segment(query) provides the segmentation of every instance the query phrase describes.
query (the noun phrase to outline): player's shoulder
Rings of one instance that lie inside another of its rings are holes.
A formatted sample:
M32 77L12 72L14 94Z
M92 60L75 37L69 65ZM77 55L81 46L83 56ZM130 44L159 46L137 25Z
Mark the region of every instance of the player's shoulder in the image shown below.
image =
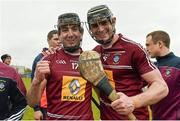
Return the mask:
M180 63L180 57L178 56L176 56L177 61Z
M119 43L123 43L121 45L125 48L129 50L144 50L143 46L139 43L137 43L137 42L122 35L121 38L120 36L121 42Z
M180 57L176 56L175 57L175 61L174 59L173 63L176 63L176 68L180 69Z
M43 57L43 60L51 60L61 57L65 56L65 53L63 49L59 49L57 50L56 51L56 52L52 54L50 54L46 56Z
M43 56L42 52L41 54L40 52L35 58L34 60L37 61L41 60L41 59Z

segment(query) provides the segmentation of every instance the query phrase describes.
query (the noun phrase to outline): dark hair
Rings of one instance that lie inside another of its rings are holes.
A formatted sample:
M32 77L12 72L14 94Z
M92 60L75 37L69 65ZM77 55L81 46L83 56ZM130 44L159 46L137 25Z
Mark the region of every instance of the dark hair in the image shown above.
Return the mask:
M156 31L154 31L148 34L147 33L146 39L148 36L152 36L152 40L155 44L159 41L162 41L168 49L170 45L170 38L167 32L160 30Z
M53 30L49 32L47 36L47 41L51 39L52 38L54 34L58 34L58 31L57 30Z
M7 54L5 54L1 56L1 60L4 62L6 58L10 57L11 59L11 56Z

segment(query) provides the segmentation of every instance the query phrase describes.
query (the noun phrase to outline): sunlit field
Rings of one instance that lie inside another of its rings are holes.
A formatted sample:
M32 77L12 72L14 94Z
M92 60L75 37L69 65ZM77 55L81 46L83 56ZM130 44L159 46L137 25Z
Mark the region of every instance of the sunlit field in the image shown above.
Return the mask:
M23 117L23 120L34 120L33 115L34 112L32 108L28 106L27 107L26 111ZM93 102L92 105L92 106L94 118L95 120L99 120L99 110L94 104ZM23 78L24 82L25 85L27 90L29 89L31 82L30 83L30 78ZM94 92L93 90L93 96L97 101L97 97L95 93Z

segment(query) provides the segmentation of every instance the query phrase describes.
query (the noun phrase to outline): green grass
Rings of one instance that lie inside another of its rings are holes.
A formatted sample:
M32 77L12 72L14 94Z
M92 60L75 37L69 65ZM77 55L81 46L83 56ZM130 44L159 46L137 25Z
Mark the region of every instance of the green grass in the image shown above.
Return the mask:
M34 112L32 108L28 106L27 107L27 108L23 117L23 120L34 120L33 112L34 114ZM31 84L31 79L29 78L23 78L23 80L27 90L28 90Z
M92 104L92 108L93 112L94 120L99 120L100 118L100 114L99 110L95 104L94 103L90 103ZM99 103L98 97L97 96L94 90L93 90L92 94L94 99Z
M27 108L23 117L23 120L34 120L34 115L33 117L34 112L32 108L28 106L27 107Z
M32 108L28 106L27 107L27 108L23 117L23 120L34 120L34 115L33 117L34 113L34 112ZM100 115L99 114L99 109L96 107L94 103L92 103L93 115L95 120L99 120ZM27 90L28 90L31 84L31 82L30 78L23 78L23 80ZM97 101L97 95L95 93L93 89L93 96ZM97 102L99 102L98 100Z

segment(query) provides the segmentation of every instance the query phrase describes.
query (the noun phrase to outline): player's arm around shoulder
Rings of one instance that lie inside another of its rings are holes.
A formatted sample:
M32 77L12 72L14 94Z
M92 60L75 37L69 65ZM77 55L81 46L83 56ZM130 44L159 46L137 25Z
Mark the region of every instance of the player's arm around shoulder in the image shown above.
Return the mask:
M29 106L33 107L40 102L41 97L46 85L47 81L45 78L46 74L50 74L49 61L46 61L42 60L44 61L39 61L37 64L34 78L33 79L30 89L28 90L27 97L27 101L29 105Z
M158 69L155 69L151 71L142 75L141 75L143 79L147 82L148 82L149 86L147 90L144 92L138 95L132 97L133 100L135 105L135 108L137 108L148 105L154 104L158 102L162 99L167 96L169 91L168 87L166 83L162 77L161 74Z

